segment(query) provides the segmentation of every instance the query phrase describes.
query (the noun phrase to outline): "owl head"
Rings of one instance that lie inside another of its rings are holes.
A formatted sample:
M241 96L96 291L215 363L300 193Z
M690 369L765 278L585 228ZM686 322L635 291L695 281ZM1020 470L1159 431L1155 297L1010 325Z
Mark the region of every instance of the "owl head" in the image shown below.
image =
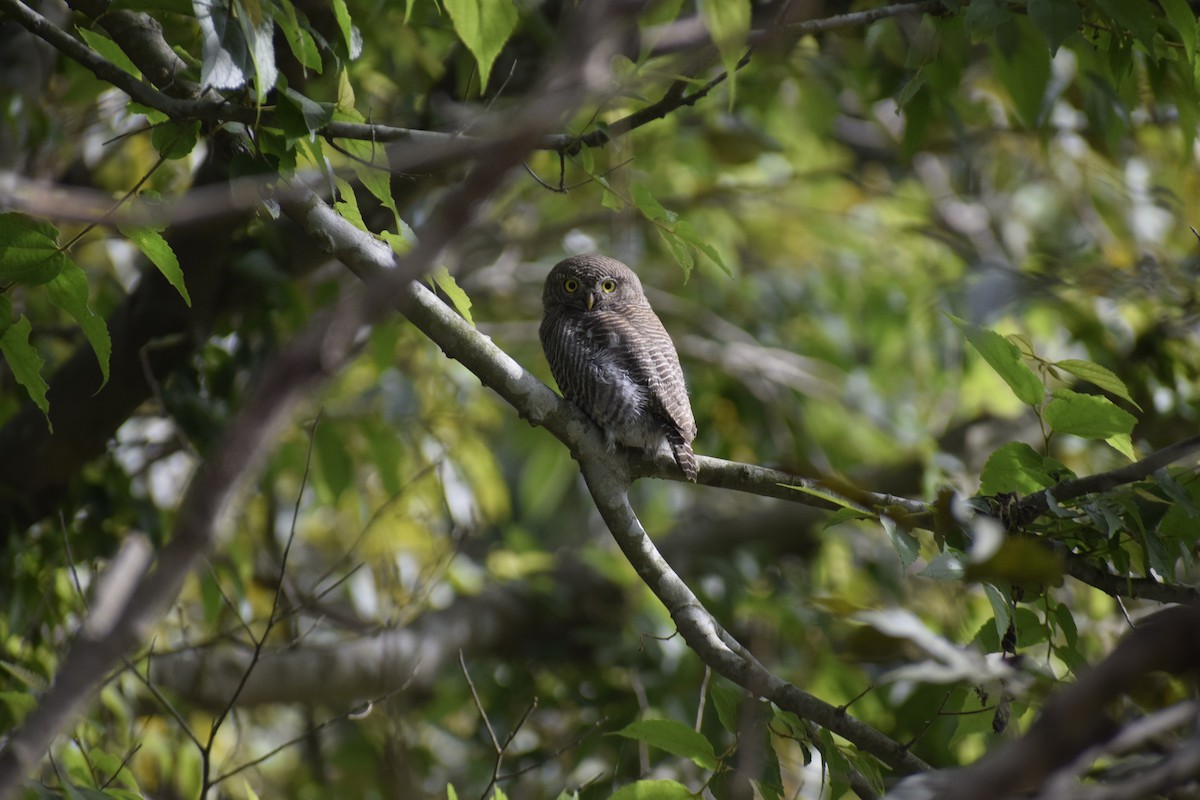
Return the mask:
M560 308L569 309L586 313L609 308L622 308L630 305L646 303L642 287L636 274L625 264L605 256L589 254L571 257L560 262L551 270L544 285L543 300L545 309Z

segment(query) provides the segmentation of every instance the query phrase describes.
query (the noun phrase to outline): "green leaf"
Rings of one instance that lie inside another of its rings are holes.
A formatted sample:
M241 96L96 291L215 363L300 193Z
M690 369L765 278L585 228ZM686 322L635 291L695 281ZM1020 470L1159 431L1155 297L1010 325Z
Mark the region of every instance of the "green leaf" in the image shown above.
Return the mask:
M153 229L121 226L120 230L147 258L176 290L189 308L192 304L179 262L170 246L162 235Z
M985 464L981 473L980 493L988 496L1011 492L1021 494L1031 494L1059 483L1050 470L1058 463L1046 458L1022 442L1009 442L992 453Z
M718 762L711 743L703 735L682 723L668 719L650 719L632 723L609 735L617 735L643 742L648 745L691 760L703 769L715 769Z
M19 722L37 706L37 700L35 695L26 692L6 691L0 691L0 703L8 707L11 717Z
M57 240L59 230L51 223L14 212L0 214L0 281L8 281L28 285L39 285L50 281L71 262L59 246Z
M1031 538L1018 536L1005 539L998 549L983 562L967 564L964 576L965 580L996 584L1042 584L1056 586L1061 584L1064 570L1061 558L1042 544Z
M1132 440L1130 434L1119 434L1114 436L1106 437L1104 441L1114 448L1132 462L1137 460L1137 454L1133 446Z
M1052 57L1064 42L1078 31L1082 23L1082 12L1076 0L1028 0L1028 14L1035 27L1047 40ZM1176 0L1181 3L1185 0Z
M361 53L363 47L361 34L353 24L345 0L331 0L331 4L350 59L357 59Z
M353 187L349 182L337 176L335 183L338 198L334 204L334 208L342 217L361 230L366 231L368 230L361 214Z
M392 193L391 172L386 150L381 144L362 140L339 139L340 146L352 157L351 167L364 187L398 218L399 212Z
M291 0L279 0L270 6L273 16L293 54L305 71L310 70L320 74L323 66L319 49L311 32L301 23Z
M170 121L155 125L151 132L151 143L164 158L171 160L182 159L191 153L197 143L200 126L198 121L178 123Z
M960 330L971 344L984 358L996 373L1008 384L1018 399L1031 406L1036 406L1043 399L1045 391L1043 384L1027 365L1022 361L1019 348L1007 339L994 331L975 325L949 314L951 320Z
M14 377L19 384L24 387L35 404L47 417L48 426L53 430L48 417L48 403L46 397L47 385L40 374L44 363L34 347L29 342L29 335L33 326L23 314L16 322L12 323L0 338L0 352L5 358Z
M102 376L101 384L97 391L107 383L109 375L109 366L111 351L111 343L107 327L103 319L94 314L88 304L89 290L85 273L77 266L70 264L62 272L46 285L48 298L53 304L70 314L78 324L91 345L99 364Z
M882 516L878 519L891 539L894 547L903 565L907 567L913 563L919 555L920 547L918 540L907 530L896 524L894 520L886 516Z
M1094 395L1081 394L1065 389L1053 391L1053 398L1045 409L1044 418L1051 430L1090 439L1105 439L1121 434L1130 434L1137 420L1106 398Z
M1194 66L1196 59L1197 31L1197 21L1196 14L1190 9L1186 0L1160 0L1168 20L1179 35L1187 56L1188 63Z
M300 138L294 129L297 121L301 123L304 131L310 135L327 125L333 118L335 107L330 103L319 103L288 87L280 91L278 109L280 122L288 133L296 138Z
M673 780L640 780L623 787L610 795L609 800L695 800L695 795L683 785Z
M730 733L737 733L739 729L737 710L740 702L746 695L745 691L739 688L735 689L714 680L709 686L709 693L719 720L723 728Z
M1046 100L1046 91L1051 75L1050 52L1036 37L1029 22L1022 18L1017 18L1013 25L1018 31L1014 47L1004 48L997 42L993 48L997 55L993 60L996 75L1012 98L1016 114L1024 125L1030 128L1037 128L1043 122L1043 114L1048 107Z
M1087 381L1100 388L1128 402L1140 411L1141 407L1133 400L1125 383L1112 371L1098 364L1088 361L1073 359L1067 359L1054 362L1054 366Z
M140 79L142 74L117 43L95 31L77 25L77 30L84 42L93 50L123 71Z
M951 550L947 550L940 553L930 560L925 569L917 574L923 577L941 580L961 580L965 570L963 554Z
M746 39L751 25L751 0L702 0L700 7L701 16L710 35L717 47L729 82L729 101L731 109L736 99L736 75L738 64L746 50Z
M354 462L347 450L340 431L334 425L321 420L314 433L314 461L316 468L316 485L322 490L323 498L329 504L334 504L351 485L354 478Z
M718 251L686 220L680 219L674 224L674 232L682 239L705 255L712 261L727 275L732 277L732 272L722 259Z
M631 198L634 205L648 220L665 222L669 225L674 223L678 217L675 213L665 208L654 196L644 184L636 184L631 191Z
M437 269L431 273L431 278L438 288L444 293L458 313L474 328L474 324L471 313L472 302L467 294L457 283L454 277L448 271L444 266Z
M694 257L687 243L672 231L660 226L659 231L668 249L676 263L684 270L685 276L689 276L695 264Z
M1012 606L1007 596L997 587L991 584L983 584L984 592L992 608L997 636L997 641L1002 641L1007 633L1012 621Z
M1158 16L1152 6L1145 0L1094 0L1095 4L1110 18L1117 28L1123 28L1128 31L1145 46L1148 53L1153 56L1155 52L1156 20Z
M998 27L1012 19L1012 12L998 0L971 0L969 5L964 15L964 21L967 32L971 35L972 41L976 42L985 40L993 34Z
M518 21L517 9L512 0L443 0L443 4L459 37L475 57L480 70L480 92L483 93L486 89L493 63L515 28Z

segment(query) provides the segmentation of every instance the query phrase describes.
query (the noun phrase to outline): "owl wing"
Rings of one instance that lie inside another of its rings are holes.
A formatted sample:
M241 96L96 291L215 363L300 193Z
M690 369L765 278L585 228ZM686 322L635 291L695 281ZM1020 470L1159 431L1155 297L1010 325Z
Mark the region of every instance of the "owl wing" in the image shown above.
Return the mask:
M635 339L639 346L628 348L631 366L637 381L648 388L651 398L665 419L674 426L685 443L690 443L695 437L697 428L688 397L685 381L674 344L661 322L647 304L630 307L627 319L640 333Z

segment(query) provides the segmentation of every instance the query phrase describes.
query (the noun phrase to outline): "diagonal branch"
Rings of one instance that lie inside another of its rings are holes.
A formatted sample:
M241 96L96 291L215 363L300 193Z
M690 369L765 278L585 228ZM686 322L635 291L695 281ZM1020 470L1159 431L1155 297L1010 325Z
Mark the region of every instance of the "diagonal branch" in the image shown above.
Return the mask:
M519 124L491 144L465 180L445 197L420 231L419 245L396 261L387 246L358 231L365 248L384 268L369 283L367 292L344 296L329 312L320 315L281 352L193 479L180 507L173 536L133 591L112 600L98 597L94 607L112 609L101 625L90 617L74 640L51 687L0 752L0 800L12 795L26 771L40 760L55 736L75 718L95 691L97 681L146 636L174 600L188 575L216 543L222 521L231 509L236 491L253 477L297 406L341 370L353 354L357 331L390 313L400 291L437 263L444 248L479 215L483 201L500 187L511 169L520 164L530 148L590 87L588 83L610 59L615 31L624 21L621 4L593 3L580 16L566 51L570 56L523 109ZM306 222L322 218L329 208L317 200L293 209ZM330 250L337 248L339 231L318 231L320 242Z
M543 426L570 448L580 465L591 493L609 528L640 577L668 609L687 642L710 667L744 687L794 713L839 734L904 774L928 769L921 760L878 731L771 674L744 647L723 630L653 545L631 508L625 491L634 477L633 468L646 469L647 463L630 452L609 452L598 429L576 407L559 396L439 300L428 288L411 282L400 295L398 308L415 326L517 410L531 424ZM313 203L301 218L310 229L324 231L334 245L329 251L368 283L387 267L370 237L347 222L323 204ZM805 481L792 475L711 459L701 460L700 482L714 478L716 486L727 467L735 472L759 469L759 487L771 492L780 480Z

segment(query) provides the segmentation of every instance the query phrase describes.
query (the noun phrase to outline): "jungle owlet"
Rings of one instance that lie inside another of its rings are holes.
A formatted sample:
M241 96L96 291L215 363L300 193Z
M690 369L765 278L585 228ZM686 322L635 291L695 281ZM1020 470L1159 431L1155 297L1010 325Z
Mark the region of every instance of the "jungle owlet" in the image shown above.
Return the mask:
M543 295L544 313L539 335L552 372L564 396L587 414L604 431L610 447L617 443L655 453L666 443L687 479L695 481L699 470L691 446L697 430L674 344L648 303L637 275L623 263L600 255L579 255L557 263L546 279Z

